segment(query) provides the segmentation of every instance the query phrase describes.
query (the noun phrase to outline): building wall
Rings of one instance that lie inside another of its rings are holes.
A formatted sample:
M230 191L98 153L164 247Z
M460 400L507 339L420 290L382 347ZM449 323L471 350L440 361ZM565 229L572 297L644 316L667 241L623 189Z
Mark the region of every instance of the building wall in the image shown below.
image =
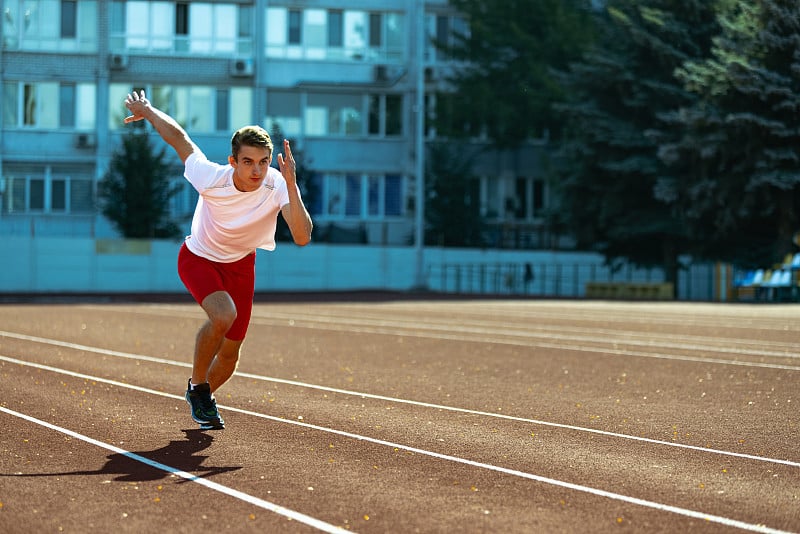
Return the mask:
M327 201L332 195L332 181L354 176L365 181L372 176L402 176L400 212L368 214L366 204L369 193L364 189L361 214L313 212L318 229L328 225L365 231L369 243L405 246L414 232L415 161L417 76L424 76L426 67L448 66L433 50L426 50L423 65L417 62L418 11L424 4L429 32L436 28L435 17L450 14L446 0L303 0L257 0L237 3L207 2L216 6L228 4L252 9L252 42L244 48L250 52L182 53L176 34L173 48L126 49L124 43L134 41L114 28L111 20L128 4L93 0L77 2L79 13L95 13L89 33L79 19L77 40L37 38L35 33L20 34L25 8L59 6L61 2L23 4L21 0L2 0L18 20L2 25L5 45L0 51L0 98L24 114L19 95L14 102L9 87L22 91L24 86L44 83L87 84L95 86L94 125L66 125L9 124L6 112L0 120L0 235L68 236L100 238L117 236L112 226L97 213L68 211L47 206L28 210L12 209L12 177L19 181L28 167L33 173L63 175L62 166L71 165L69 172L98 181L104 174L126 128L109 125L109 116L122 113L120 98L110 96L111 87L206 86L225 92L247 87L253 91L251 101L233 104L251 110L248 121L270 128L266 118L282 112L269 106L270 95L281 92L299 96L305 114L311 95L373 95L387 99L399 94L402 99L402 130L399 134L319 135L309 133L305 122L298 133L289 136L311 176L301 176L301 181L316 182ZM297 9L303 16L337 10L401 15L405 25L399 52L354 59L318 58L309 42L270 50L265 44L269 28L268 9ZM531 145L515 154L488 154L478 160L477 171L484 174L488 185L522 176L535 177L540 175L541 146ZM187 123L186 129L211 160L226 161L233 127L208 132L195 130ZM182 181L179 160L169 151L176 181ZM424 83L426 93L432 92L444 82L433 77ZM192 207L184 205L174 217L186 223ZM539 224L533 213L523 224ZM485 209L495 217L504 217L489 206ZM59 105L40 98L37 105ZM53 20L58 28L59 13L49 13ZM18 36L29 37L27 44L19 45ZM129 13L127 31L136 24ZM237 71L237 62L247 67Z

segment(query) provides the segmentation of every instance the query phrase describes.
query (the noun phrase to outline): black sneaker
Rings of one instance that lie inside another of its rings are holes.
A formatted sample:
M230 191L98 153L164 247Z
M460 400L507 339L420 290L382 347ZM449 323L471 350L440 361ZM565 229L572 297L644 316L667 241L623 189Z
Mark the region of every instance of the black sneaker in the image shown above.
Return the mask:
M185 397L191 408L191 414L194 421L201 425L201 429L219 429L224 428L224 422L218 411L215 400L211 394L210 388L208 383L204 383L196 386L192 390L190 384L187 389Z

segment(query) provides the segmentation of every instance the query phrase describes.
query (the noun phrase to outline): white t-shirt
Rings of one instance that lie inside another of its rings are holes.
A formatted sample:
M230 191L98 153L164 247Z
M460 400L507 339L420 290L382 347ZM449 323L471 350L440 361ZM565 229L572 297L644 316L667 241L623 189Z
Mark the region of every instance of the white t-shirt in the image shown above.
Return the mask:
M197 255L216 262L229 263L243 258L258 248L274 251L277 215L281 208L289 202L286 182L278 170L270 167L262 187L253 192L241 192L235 186L233 180L233 168L229 165L222 165L209 161L202 152L196 151L186 159L184 175L200 195L195 210L191 227L191 235L187 237L186 244L190 251Z

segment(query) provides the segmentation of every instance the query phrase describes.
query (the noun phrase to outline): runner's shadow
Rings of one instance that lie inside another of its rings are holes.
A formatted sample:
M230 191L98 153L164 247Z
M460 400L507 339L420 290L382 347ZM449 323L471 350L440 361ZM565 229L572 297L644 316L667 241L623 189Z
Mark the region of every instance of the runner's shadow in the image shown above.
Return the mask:
M203 466L208 456L198 454L208 448L213 442L213 436L201 430L182 430L186 435L185 439L171 441L163 447L149 451L137 451L107 455L107 462L101 469L93 471L77 471L56 473L6 474L1 476L15 476L26 477L84 475L118 475L113 480L124 482L154 481L166 478L179 471L193 474L196 478L205 478L218 474L241 469L241 466L219 467Z

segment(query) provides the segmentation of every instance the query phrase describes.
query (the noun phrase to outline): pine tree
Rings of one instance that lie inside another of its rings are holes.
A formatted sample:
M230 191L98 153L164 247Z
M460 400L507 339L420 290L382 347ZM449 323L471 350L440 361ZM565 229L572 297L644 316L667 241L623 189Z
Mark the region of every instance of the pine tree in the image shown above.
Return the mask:
M672 140L663 144L661 156L675 172L659 185L660 196L671 204L686 222L699 254L751 266L771 264L792 250L792 236L797 231L800 197L800 5L794 0L726 0L720 13L721 35L714 41L713 56L704 61L690 62L677 73L685 86L699 97L694 104L667 115L675 134Z
M113 156L109 169L99 185L99 199L102 212L125 238L175 238L181 235L180 229L169 217L169 200L179 189L179 185L171 185L169 179L170 166L165 163L165 149L155 152L146 133L140 127L133 127L125 134L120 147Z
M687 236L681 221L655 194L656 185L666 172L664 163L658 158L658 144L648 133L659 126L659 114L687 105L694 98L674 77L673 72L688 60L706 57L716 30L713 3L703 0L611 0L598 23L601 31L596 47L563 76L571 97L570 103L559 108L571 125L571 137L561 146L562 173L557 187L561 200L557 208L561 223L574 230L579 246L593 248L603 253L609 262L625 260L644 266L662 266L669 282L677 283L678 259L687 246Z
M532 138L540 138L549 133L555 136L560 129L560 122L552 110L552 103L563 100L563 90L551 70L565 68L569 62L578 59L594 37L590 13L590 0L450 0L450 4L465 18L467 30L456 30L453 44L437 43L451 58L461 62L462 66L450 80L452 92L440 96L437 111L439 134L452 137L486 135L496 148L515 148Z

